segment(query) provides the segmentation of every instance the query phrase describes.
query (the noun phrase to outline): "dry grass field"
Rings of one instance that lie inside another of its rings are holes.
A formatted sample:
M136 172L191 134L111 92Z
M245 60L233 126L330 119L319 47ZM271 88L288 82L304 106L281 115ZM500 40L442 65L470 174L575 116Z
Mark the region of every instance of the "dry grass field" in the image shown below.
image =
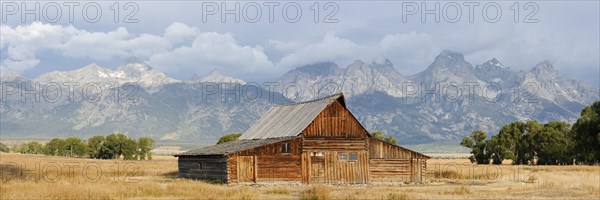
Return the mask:
M281 186L263 185L223 185L176 178L177 170L177 160L170 156L157 156L151 161L98 160L0 153L0 170L1 174L0 199L466 199L600 199L600 166L514 166L510 165L492 166L472 165L465 159L433 159L428 161L428 174L426 183L383 185L338 185L334 186L314 185L285 185Z

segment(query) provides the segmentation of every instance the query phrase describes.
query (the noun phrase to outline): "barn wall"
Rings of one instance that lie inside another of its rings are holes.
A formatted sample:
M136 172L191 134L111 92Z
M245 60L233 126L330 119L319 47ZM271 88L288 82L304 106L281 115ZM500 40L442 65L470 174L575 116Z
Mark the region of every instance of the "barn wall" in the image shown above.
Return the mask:
M367 152L355 152L351 151L345 152L329 151L319 152L319 156L315 156L315 152L303 152L302 161L304 167L303 172L303 182L306 183L368 183L368 178L369 168L368 161L369 161ZM353 161L347 160L343 161L339 159L339 154L349 154L352 153L357 153L357 160Z
M324 109L304 130L302 136L302 175L304 183L368 183L368 164L369 156L368 152L367 133L353 115L338 101L335 101ZM347 160L340 160L339 154L356 154L358 159L353 161Z
M301 181L301 152L301 147L300 138L296 139L280 142L263 146L256 148L238 152L228 156L229 163L228 168L230 172L228 178L232 182L247 182L251 181L262 182L285 181ZM282 153L282 144L287 142L290 144L291 152L287 154ZM252 175L248 174L248 173L255 171Z
M426 158L418 153L375 139L371 138L369 140L369 155L370 159L369 164L370 165L369 176L371 182L419 182L423 180L425 176L426 166Z
M346 109L337 101L335 101L323 110L307 127L303 132L303 136L307 138L315 137L320 138L366 138L366 131L362 127L358 121L358 120L354 118L350 112Z
M368 183L369 154L367 150L367 143L365 139L357 138L316 138L303 138L302 169L303 183ZM347 155L348 160L350 154L356 154L358 159L354 161L346 160L340 160L339 155L343 153Z
M303 143L303 151L313 151L311 152L320 151L367 151L367 144L364 139L356 138L304 138Z
M223 156L180 156L178 159L178 167L179 169L178 176L184 178L200 179L211 180L220 180L227 183L227 157Z
M411 170L410 165L411 159L371 159L369 162L370 168L369 166L370 180L372 182L411 182Z

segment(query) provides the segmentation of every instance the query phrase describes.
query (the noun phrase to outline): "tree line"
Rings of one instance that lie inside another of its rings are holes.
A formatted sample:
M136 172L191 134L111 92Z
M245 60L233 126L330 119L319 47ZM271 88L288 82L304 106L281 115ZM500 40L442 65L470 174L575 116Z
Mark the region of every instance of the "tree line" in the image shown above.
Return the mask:
M26 154L42 154L54 156L81 157L85 157L97 159L117 159L121 158L125 160L151 160L152 158L151 151L155 143L154 139L147 137L142 137L138 139L130 138L123 134L111 134L105 137L103 136L94 136L85 141L79 138L71 137L65 139L55 138L44 144L35 141L13 146L11 151Z
M508 159L512 160L512 164L562 165L575 164L599 164L600 160L600 101L596 101L591 106L587 106L581 111L579 119L572 125L566 122L554 121L542 125L538 121L532 120L524 122L517 121L503 126L499 133L488 139L487 134L481 130L473 131L469 137L464 137L460 144L465 147L470 148L472 156L470 158L471 162L481 164L501 164L503 160Z

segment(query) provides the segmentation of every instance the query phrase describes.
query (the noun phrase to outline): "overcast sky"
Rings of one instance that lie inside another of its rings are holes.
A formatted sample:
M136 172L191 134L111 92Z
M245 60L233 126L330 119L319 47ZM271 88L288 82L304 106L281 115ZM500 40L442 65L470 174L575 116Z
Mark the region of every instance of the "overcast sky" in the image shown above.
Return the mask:
M271 80L296 67L322 61L333 61L344 67L359 58L369 63L387 57L403 75L411 75L425 69L441 51L445 49L463 53L468 61L474 65L482 63L494 57L514 70L528 70L540 61L549 60L567 77L584 80L598 86L600 73L600 6L598 1L560 1L527 3L506 1L498 2L462 2L432 1L424 2L366 1L320 2L315 7L315 1L298 1L300 17L296 19L296 4L249 1L238 2L240 6L239 22L235 21L235 15L227 14L223 22L221 12L225 9L233 9L236 2L228 1L223 6L222 2L169 1L152 1L131 3L104 1L93 4L80 3L71 7L74 14L70 23L68 5L41 1L38 15L20 13L26 9L34 9L34 2L2 2L0 46L1 71L17 71L30 78L54 70L72 70L94 62L113 70L126 58L134 56L178 79L188 79L194 74L203 75L216 68L225 74L251 81ZM429 14L422 19L423 9L433 10L438 2L440 22L436 22L435 15ZM102 16L96 16L95 8L102 8ZM315 23L315 10L318 6L319 13ZM261 9L260 19L257 14L257 6ZM496 8L501 8L501 15L497 15ZM119 14L115 21L115 10L119 10ZM133 13L128 21L124 18ZM40 22L34 22L37 16Z

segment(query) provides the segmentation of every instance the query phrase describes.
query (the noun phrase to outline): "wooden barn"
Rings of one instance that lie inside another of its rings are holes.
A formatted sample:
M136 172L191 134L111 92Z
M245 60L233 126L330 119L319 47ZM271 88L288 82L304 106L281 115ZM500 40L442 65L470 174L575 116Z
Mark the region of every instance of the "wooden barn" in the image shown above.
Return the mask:
M342 93L319 99L286 105L275 105L267 113L236 140L231 142L206 147L178 154L179 177L198 179L219 180L229 183L250 182L282 182L321 183L346 183L357 184L377 182L419 182L424 178L428 156L372 137L347 108L343 94Z

